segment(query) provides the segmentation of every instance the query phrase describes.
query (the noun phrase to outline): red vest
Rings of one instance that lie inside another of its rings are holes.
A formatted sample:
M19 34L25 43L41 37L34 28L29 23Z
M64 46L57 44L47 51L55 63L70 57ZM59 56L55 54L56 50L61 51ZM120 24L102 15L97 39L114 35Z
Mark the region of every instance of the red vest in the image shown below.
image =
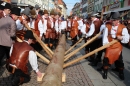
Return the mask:
M0 11L0 20L3 16L4 17L3 11Z
M27 64L28 62L29 51L34 49L27 43L25 42L16 42L15 44L14 42L13 49L10 59L9 57L9 63L14 65L19 69L20 69L25 73L27 74L28 72Z

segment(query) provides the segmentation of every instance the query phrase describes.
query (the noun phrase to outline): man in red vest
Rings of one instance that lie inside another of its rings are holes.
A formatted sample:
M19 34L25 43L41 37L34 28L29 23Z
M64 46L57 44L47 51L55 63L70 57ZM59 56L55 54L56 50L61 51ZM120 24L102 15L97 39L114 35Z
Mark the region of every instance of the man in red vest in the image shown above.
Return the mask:
M105 54L103 61L103 78L106 79L107 79L107 73L109 65L113 64L114 63L115 63L115 67L116 67L114 70L119 72L119 78L122 80L124 80L124 74L123 69L124 71L124 66L122 54L122 43L128 43L129 41L129 36L127 28L122 24L120 22L120 16L119 12L114 12L111 17L112 23L107 22L106 25L106 29L104 30L103 39L103 45L107 44L113 40L116 40L114 39L118 40L118 42L112 45L107 48L106 47Z
M22 42L18 42L14 43L11 47L10 53L10 57L8 61L6 66L8 71L13 74L12 81L12 85L17 86L23 83L26 83L30 81L30 76L28 72L28 66L27 68L28 60L32 68L37 74L37 81L41 81L43 76L43 74L39 71L37 61L37 57L35 53L33 48L30 45L33 41L35 39L32 32L33 31L27 30L24 36L24 41Z

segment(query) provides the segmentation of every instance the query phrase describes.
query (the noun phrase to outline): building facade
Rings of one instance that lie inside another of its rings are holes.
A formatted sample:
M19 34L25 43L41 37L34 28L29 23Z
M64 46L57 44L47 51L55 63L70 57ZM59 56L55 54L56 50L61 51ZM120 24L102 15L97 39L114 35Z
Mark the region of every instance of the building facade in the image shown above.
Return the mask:
M87 15L88 4L87 0L83 0L81 1L82 9L82 16L85 18Z
M75 4L72 10L74 16L75 15L80 16L81 15L80 10L80 3L79 2Z
M130 9L130 0L113 0L115 1L111 0L103 0L103 9L105 13L112 11L122 11Z
M87 9L87 13L90 14L94 12L94 2L96 1L92 0L87 0L88 5Z
M64 16L66 19L67 15L67 7L64 1L62 0L58 0L58 5L61 9L61 13L63 17Z
M94 0L94 12L98 12L102 11L103 5L103 0Z

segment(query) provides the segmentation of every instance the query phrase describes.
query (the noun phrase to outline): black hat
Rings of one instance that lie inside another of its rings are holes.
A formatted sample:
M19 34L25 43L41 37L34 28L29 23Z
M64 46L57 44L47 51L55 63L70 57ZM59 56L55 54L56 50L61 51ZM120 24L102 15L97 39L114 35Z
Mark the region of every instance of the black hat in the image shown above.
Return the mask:
M32 31L31 30L27 30L25 33L24 38L29 39L35 39Z
M5 9L10 9L11 11L11 4L9 3L4 2L0 4L5 7L3 8Z
M40 9L39 5L36 4L35 7L36 9Z
M118 12L112 12L111 15L111 20L119 20L120 18L120 13Z
M30 10L31 11L29 7L26 7L22 13L29 17L31 16Z
M16 7L13 7L11 10L11 14L14 14L20 16L20 13L21 9Z
M3 2L4 1L0 1L0 11L1 10L5 9L4 8L4 7L5 6L1 5Z

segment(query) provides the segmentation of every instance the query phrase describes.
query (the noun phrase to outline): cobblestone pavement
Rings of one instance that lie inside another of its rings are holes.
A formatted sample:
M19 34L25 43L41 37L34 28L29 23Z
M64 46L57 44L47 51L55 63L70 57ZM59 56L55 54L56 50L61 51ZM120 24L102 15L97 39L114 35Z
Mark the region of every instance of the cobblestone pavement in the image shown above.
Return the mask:
M62 84L64 85L62 86L93 86L93 85L87 74L83 68L81 64L82 63L78 63L76 64L71 66L64 69L64 71L66 74L66 82ZM11 76L6 69L4 65L3 67L0 71L0 86L11 86ZM30 82L26 83L20 86L40 86L40 82L39 84L36 79L36 75L34 71L32 71L31 67L29 67L30 75L31 73L31 78ZM38 60L39 68L41 72L45 72L47 65L48 64L46 64L39 58ZM72 59L76 57L75 55Z

